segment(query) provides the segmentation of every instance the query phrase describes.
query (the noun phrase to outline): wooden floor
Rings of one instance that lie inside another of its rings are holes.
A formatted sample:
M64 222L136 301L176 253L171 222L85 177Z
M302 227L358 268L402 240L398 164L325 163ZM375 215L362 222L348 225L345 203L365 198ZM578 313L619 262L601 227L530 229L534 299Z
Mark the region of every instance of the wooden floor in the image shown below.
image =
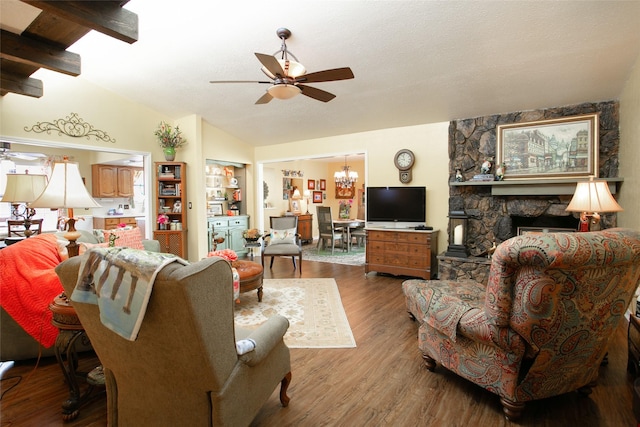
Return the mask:
M401 288L402 279L370 273L365 279L364 268L332 264L303 261L303 277L334 277L338 284L345 310L357 343L357 349L291 349L293 378L289 389L290 405L282 409L275 391L257 415L251 426L505 426L516 425L505 420L497 397L439 367L432 374L423 367L421 355L417 348L417 326L407 316ZM574 393L527 404L520 426L636 426L632 405L632 377L626 372L627 352L625 323L616 333L609 355L609 365L601 369L599 384L589 398L582 398ZM1 426L106 426L106 403L103 397L81 409L79 417L72 422L62 423L59 406L67 396L67 390L55 360L41 360L36 369L33 361L18 363L4 375L0 412ZM275 261L273 271L265 270L265 278L297 277L289 260L281 259ZM93 355L82 357L81 363L88 368L99 363ZM8 390L20 378L18 386Z

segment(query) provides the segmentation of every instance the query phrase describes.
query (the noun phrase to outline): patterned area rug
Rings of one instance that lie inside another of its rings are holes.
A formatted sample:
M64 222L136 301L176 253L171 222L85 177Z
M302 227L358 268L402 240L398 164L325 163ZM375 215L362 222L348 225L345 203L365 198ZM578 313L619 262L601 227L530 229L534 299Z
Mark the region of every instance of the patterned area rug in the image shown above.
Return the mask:
M290 325L284 339L285 343L292 348L354 348L356 344L344 310L335 280L331 278L317 278L313 279L265 279L263 285L263 301L258 303L255 291L241 294L240 303L236 304L235 320L238 325L245 328L255 328L264 322L271 316L279 314L289 319Z
M331 253L331 247L318 251L315 240L314 243L303 246L303 260L351 265L358 266L365 264L365 248L355 246L348 252L344 251L340 248L335 248L333 256Z

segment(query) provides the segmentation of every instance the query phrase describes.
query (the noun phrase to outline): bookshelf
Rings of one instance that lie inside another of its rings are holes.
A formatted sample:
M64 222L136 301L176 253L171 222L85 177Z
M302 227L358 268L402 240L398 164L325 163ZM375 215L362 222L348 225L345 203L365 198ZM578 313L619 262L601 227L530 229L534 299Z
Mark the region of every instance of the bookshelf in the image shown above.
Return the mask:
M187 216L186 211L187 207L186 190L186 163L180 162L155 162L156 208L157 217L161 214L167 215L168 224L159 224L156 219L154 238L160 242L162 252L175 254L187 260Z

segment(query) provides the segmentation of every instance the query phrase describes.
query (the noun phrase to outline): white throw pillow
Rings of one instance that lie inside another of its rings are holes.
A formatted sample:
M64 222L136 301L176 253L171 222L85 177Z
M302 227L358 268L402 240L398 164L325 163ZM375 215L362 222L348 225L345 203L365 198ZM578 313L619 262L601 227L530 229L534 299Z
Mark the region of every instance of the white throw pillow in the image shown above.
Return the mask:
M277 230L271 229L270 234L270 238L269 245L282 244L295 244L296 228L291 228L293 229Z

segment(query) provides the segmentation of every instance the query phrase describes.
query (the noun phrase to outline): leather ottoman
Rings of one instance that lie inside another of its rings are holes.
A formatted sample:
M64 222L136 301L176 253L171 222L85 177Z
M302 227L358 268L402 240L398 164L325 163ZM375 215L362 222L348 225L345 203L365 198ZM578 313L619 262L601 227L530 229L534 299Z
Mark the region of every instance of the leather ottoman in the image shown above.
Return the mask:
M255 262L243 260L238 260L231 263L232 267L236 269L240 278L240 292L243 293L258 289L257 290L258 301L261 302L263 294L263 268L261 264Z

